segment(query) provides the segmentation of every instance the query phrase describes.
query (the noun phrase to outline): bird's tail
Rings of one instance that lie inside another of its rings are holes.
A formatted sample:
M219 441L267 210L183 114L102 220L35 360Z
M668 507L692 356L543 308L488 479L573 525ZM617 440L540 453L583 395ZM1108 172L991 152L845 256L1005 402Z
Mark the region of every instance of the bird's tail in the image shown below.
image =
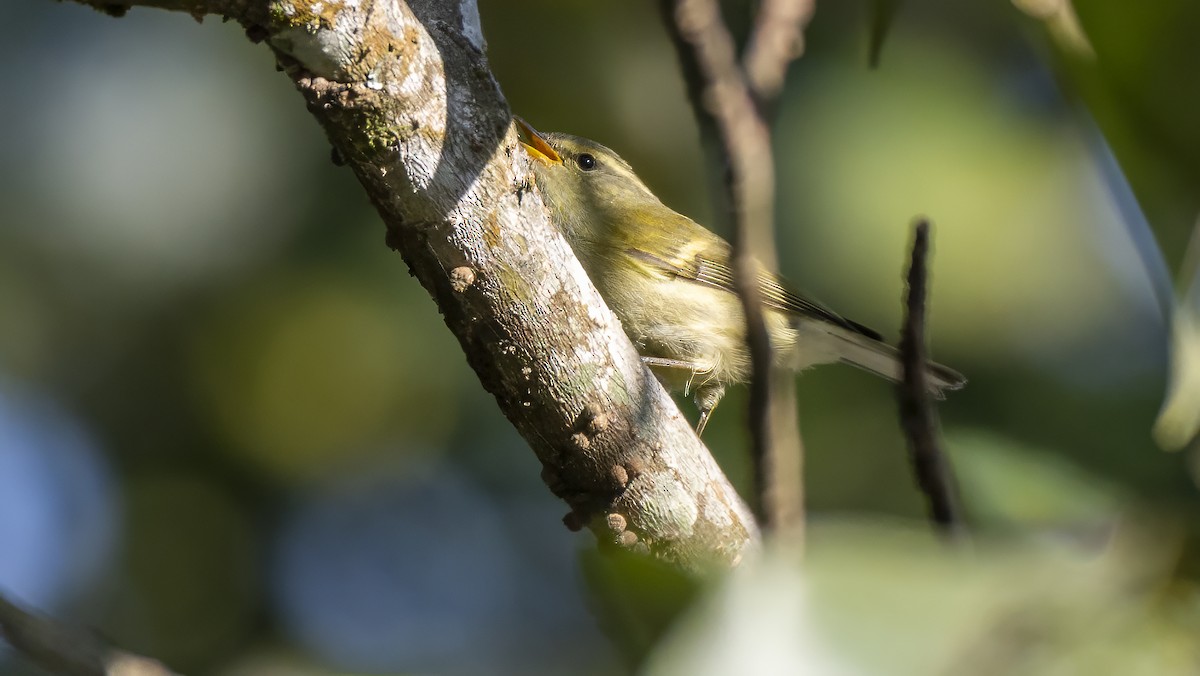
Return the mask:
M841 345L835 350L840 361L870 372L893 381L900 381L903 376L899 353L897 349L875 338L838 327L832 328L827 332ZM957 390L965 385L966 380L960 373L943 365L931 361L926 364L930 393L941 399L945 390Z

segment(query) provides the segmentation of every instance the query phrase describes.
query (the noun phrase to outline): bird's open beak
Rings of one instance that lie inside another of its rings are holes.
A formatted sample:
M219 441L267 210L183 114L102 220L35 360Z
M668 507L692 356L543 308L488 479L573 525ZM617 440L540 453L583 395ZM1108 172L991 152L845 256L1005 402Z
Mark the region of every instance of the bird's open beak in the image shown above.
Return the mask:
M516 126L521 144L530 157L546 164L561 164L563 160L560 156L541 135L520 117L514 116Z

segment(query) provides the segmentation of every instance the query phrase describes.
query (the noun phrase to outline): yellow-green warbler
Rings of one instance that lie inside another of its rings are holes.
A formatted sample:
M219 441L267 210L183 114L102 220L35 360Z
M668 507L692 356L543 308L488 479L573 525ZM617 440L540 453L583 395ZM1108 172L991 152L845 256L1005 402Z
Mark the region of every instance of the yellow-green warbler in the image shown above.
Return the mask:
M743 314L735 289L730 246L724 239L664 205L617 154L594 141L561 133L539 133L518 117L517 124L522 144L531 159L538 187L556 225L562 230L583 267L649 366L670 390L692 391L701 416L696 430L701 433L728 385L747 381L751 371ZM758 280L776 367L799 371L815 364L842 361L894 381L902 376L897 350L883 342L879 334L791 291L785 281L763 269ZM929 382L934 395L966 384L962 375L940 364L928 363Z

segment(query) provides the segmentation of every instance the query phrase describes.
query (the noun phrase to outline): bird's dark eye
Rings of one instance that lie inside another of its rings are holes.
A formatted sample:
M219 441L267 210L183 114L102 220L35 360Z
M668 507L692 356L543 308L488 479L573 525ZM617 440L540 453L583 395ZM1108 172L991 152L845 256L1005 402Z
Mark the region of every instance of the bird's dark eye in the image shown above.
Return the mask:
M577 163L580 168L585 171L590 171L595 169L598 165L597 161L593 155L584 153L577 156Z

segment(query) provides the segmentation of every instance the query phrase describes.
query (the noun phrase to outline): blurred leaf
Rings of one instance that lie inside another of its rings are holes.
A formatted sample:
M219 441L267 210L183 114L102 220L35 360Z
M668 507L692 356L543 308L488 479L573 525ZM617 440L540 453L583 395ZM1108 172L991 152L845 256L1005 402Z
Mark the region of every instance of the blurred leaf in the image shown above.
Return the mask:
M1078 528L1111 527L1120 515L1123 502L1115 489L1047 449L1032 448L1015 441L979 430L954 430L947 434L947 446L951 451L963 499L973 517L1017 526L1026 531L1031 528Z
M1195 268L1185 262L1185 251L1200 208L1200 124L1200 44L1194 39L1200 26L1200 4L1190 0L1160 0L1148 3L1115 3L1092 0L1029 2L1017 3L1050 5L1056 8L1044 16L1060 74L1071 90L1079 96L1101 128L1157 238L1168 267L1178 275L1177 288L1187 291L1195 284ZM1184 308L1174 317L1170 386L1154 433L1156 440L1166 448L1178 448L1189 442L1200 427L1200 389L1193 345L1197 342L1192 308ZM1061 16L1068 15L1093 52L1083 51L1063 36Z
M1195 308L1189 302L1178 305L1172 320L1172 359L1169 374L1169 383L1162 408L1153 428L1154 440L1163 448L1169 450L1179 450L1191 442L1200 430L1200 319Z
M1171 541L1132 529L1096 551L1006 542L980 542L974 552L947 549L922 530L909 530L897 523L857 524L827 522L814 529L803 567L795 552L769 546L761 558L748 561L692 609L650 659L647 673L657 676L743 673L902 676L1019 674L1034 675L1097 673L1174 675L1193 674L1200 659L1195 588L1168 580ZM1159 591L1168 583L1181 587L1176 595L1163 599Z
M1073 3L1058 0L1046 3L1054 7L1051 17L1066 12L1077 13L1079 29L1094 51L1094 58L1057 38L1053 26L1048 24L1054 64L1067 88L1081 99L1102 130L1154 230L1173 270L1179 270L1192 225L1200 206L1200 194L1193 188L1200 183L1200 79L1200 45L1194 38L1200 26L1200 4L1189 0L1159 0L1147 3L1115 3L1096 0L1077 0Z
M1115 3L1098 0L1076 0L1075 5L1082 28L1095 50L1096 59L1080 59L1059 51L1063 73L1092 113L1112 147L1160 241L1172 270L1178 270L1200 205L1200 141L1200 43L1195 38L1200 26L1200 4L1190 0L1159 0L1142 3Z
M1041 21L1057 46L1066 52L1078 57L1089 58L1096 56L1094 51L1083 31L1071 0L1013 0L1013 4L1030 16Z
M142 474L130 480L127 492L127 545L125 553L125 576L114 615L104 630L120 645L135 652L152 655L185 674L210 668L228 658L244 639L255 618L263 597L257 574L258 552L248 514L227 492L206 478L180 472Z
M655 559L609 546L580 550L580 563L591 607L603 631L616 646L624 659L632 666L639 666L659 642L670 626L693 601L699 590L699 581Z

